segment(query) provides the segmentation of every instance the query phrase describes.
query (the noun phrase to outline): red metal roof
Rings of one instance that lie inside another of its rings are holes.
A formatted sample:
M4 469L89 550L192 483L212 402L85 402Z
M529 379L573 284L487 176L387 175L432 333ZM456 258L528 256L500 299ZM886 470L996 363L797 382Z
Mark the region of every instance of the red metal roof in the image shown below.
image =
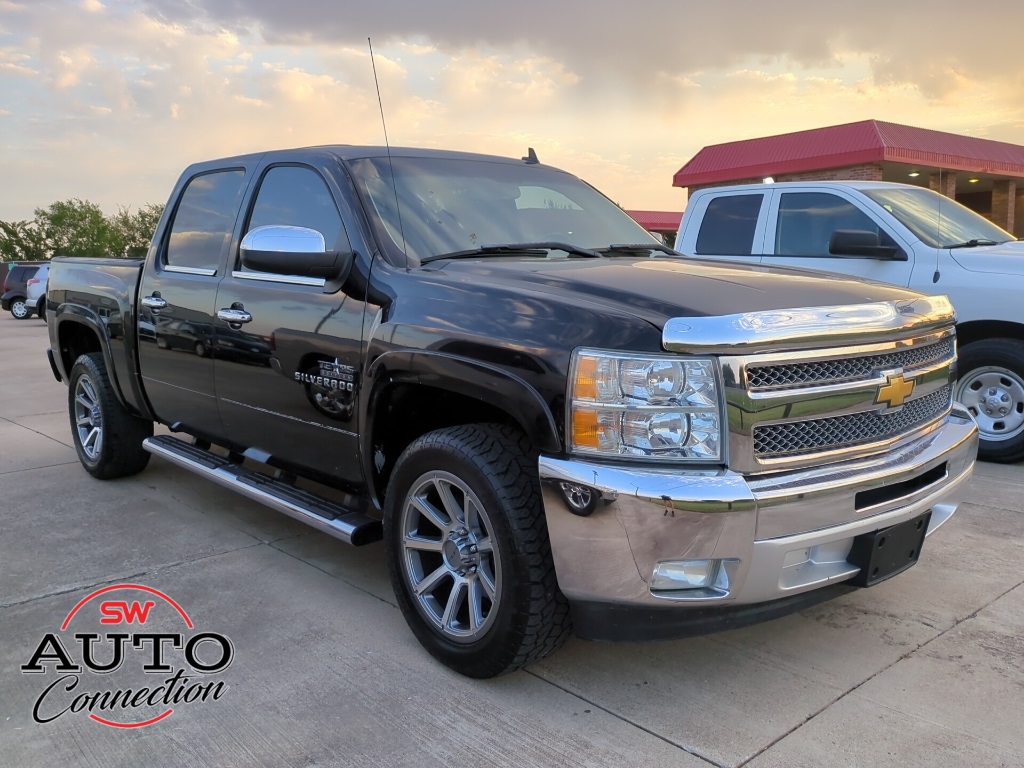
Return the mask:
M1024 176L1024 146L874 120L858 122L705 147L674 175L673 186L683 187L886 161L981 173L993 173L1012 176Z
M681 212L648 211L630 210L626 212L643 227L648 230L659 231L665 231L678 230L683 213Z

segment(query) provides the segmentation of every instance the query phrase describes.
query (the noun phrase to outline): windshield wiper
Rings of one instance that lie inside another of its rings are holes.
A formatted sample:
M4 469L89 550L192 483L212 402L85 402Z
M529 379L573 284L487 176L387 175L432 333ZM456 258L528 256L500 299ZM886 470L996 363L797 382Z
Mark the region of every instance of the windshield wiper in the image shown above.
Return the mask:
M474 249L425 256L420 260L421 264L443 259L471 258L492 255L511 255L544 256L551 250L560 250L572 255L590 258L601 258L600 252L563 242L553 241L534 242L488 245L484 245Z
M655 251L672 255L677 255L677 252L665 245L658 243L652 243L648 244L613 244L607 247L595 249L599 254L617 254L621 253L626 254Z
M952 249L963 248L969 248L981 246L999 245L1000 243L996 241L985 239L972 239L965 242L946 246L946 248Z

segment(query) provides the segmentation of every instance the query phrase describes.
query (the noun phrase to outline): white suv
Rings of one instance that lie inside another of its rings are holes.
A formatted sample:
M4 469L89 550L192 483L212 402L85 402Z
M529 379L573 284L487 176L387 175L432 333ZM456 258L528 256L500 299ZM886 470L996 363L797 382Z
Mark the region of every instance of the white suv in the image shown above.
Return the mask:
M31 311L35 311L40 319L45 320L46 298L46 288L48 280L49 264L45 264L40 266L35 275L27 280L26 287L26 296L25 303L27 308Z

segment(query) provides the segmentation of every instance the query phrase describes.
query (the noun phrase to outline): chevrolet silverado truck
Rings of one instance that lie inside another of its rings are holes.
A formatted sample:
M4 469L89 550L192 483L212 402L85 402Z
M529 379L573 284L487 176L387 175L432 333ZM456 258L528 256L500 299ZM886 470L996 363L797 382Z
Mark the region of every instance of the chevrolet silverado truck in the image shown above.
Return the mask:
M56 377L67 384L71 433L81 464L98 479L139 473L153 454L357 546L380 539L398 603L413 633L433 656L462 674L485 678L526 665L552 651L573 631L585 638L633 641L707 632L781 614L859 586L870 586L915 564L926 538L953 515L974 466L977 425L955 401L955 317L949 301L894 287L794 270L726 265L686 259L653 239L609 199L566 172L539 163L533 150L522 160L439 151L333 146L252 154L192 165L178 180L145 259L55 259L48 294L49 359Z
M859 181L807 181L721 187L698 190L690 198L677 237L676 250L701 257L819 269L904 286L923 293L947 295L956 309L960 375L954 398L965 405L979 425L981 459L1010 463L1024 459L1024 312L1020 303L1024 290L1024 243L973 211L930 189L905 184Z

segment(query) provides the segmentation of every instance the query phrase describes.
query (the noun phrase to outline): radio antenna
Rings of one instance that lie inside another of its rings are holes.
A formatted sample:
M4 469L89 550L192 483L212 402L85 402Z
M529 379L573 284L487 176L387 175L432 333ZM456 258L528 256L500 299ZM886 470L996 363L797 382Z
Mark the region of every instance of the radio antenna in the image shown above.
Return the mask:
M941 245L941 226L943 201L939 199L938 204L936 231L936 240L937 244ZM939 265L939 248L935 248L935 270L932 277L933 284L939 282L941 275ZM942 174L943 170L940 165L938 175L938 181L939 191L941 195L945 196L945 190L942 181Z
M400 208L396 179L393 167L393 164L380 91L379 82L376 71L371 39L370 37L367 38L378 101L383 129L388 160L395 200L399 231L402 239L402 249L405 253L407 248ZM408 259L408 255L406 252L406 269L409 270Z

